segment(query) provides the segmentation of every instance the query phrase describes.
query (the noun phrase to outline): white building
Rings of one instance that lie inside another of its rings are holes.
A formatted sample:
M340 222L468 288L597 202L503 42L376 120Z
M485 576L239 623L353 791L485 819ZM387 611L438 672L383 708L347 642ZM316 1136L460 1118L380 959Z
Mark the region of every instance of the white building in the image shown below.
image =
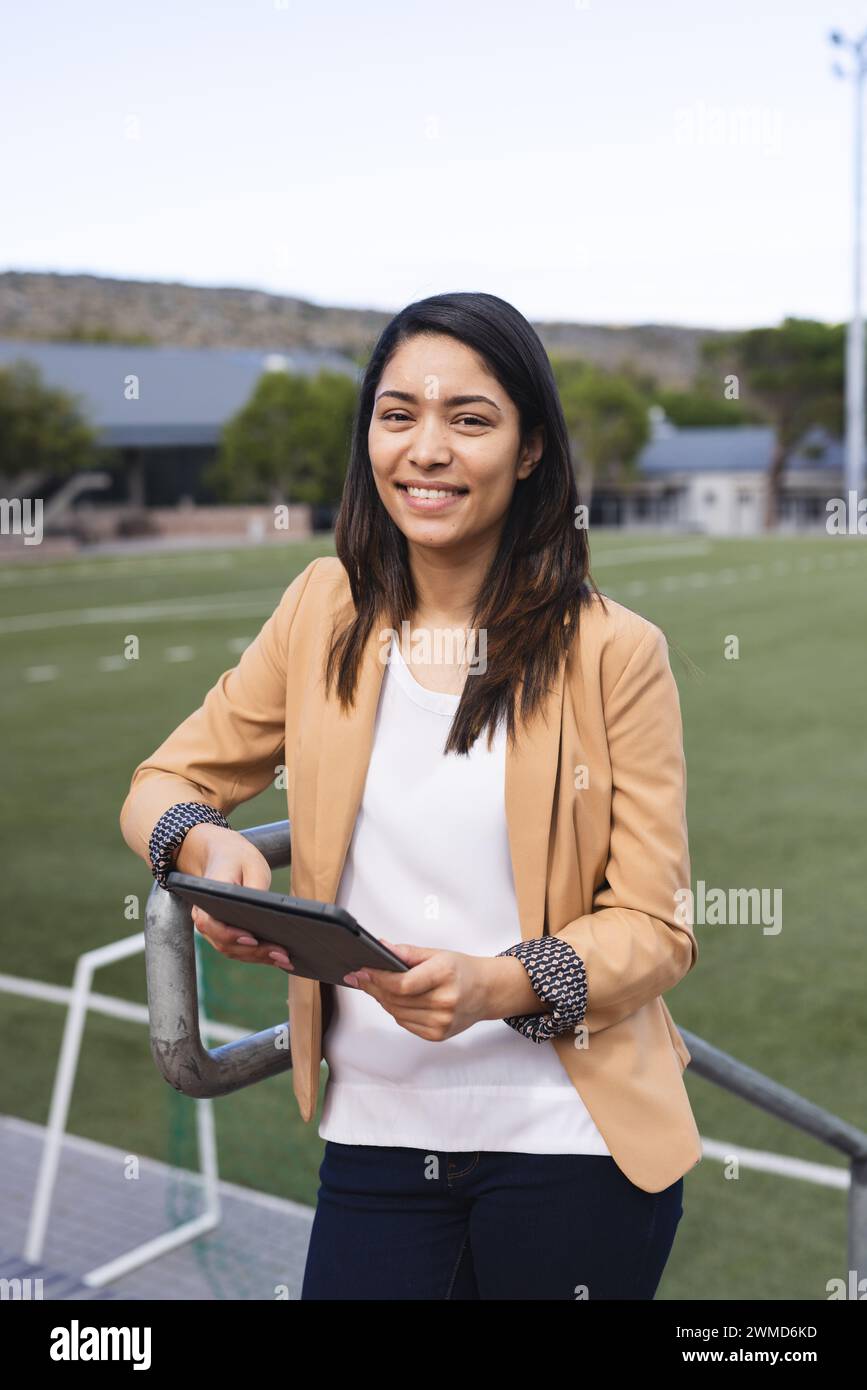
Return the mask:
M677 428L655 409L652 421L653 435L637 459L635 479L619 486L599 482L593 491L590 524L687 530L721 536L754 535L763 529L768 472L774 448L774 430L766 426ZM844 452L842 443L817 429L810 432L790 459L783 477L778 514L779 531L824 530L828 514L826 504L830 498L844 496Z

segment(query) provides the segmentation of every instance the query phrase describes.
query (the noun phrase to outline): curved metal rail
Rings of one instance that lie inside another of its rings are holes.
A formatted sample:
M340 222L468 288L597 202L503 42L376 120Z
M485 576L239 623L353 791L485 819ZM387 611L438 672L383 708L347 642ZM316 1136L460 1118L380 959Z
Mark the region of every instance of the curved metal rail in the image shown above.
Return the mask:
M210 1050L203 1043L199 1027L199 1008L195 951L195 932L190 905L155 883L146 904L144 934L151 1052L159 1072L172 1087L186 1095L200 1099L223 1096L292 1068L288 1026L285 1022ZM240 831L259 850L273 869L291 864L291 837L288 819Z

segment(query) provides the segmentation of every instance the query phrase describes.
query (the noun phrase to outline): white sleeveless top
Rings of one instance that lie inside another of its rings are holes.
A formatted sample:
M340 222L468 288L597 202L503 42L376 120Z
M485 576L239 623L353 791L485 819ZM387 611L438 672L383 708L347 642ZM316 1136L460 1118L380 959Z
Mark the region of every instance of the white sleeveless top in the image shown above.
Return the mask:
M371 933L388 940L491 957L521 940L505 815L505 725L501 722L490 752L485 731L467 756L441 752L460 696L428 690L415 680L394 639L384 674L366 783L336 899ZM322 1045L329 1070L319 1136L347 1144L414 1147L453 1152L484 1150L542 1153L611 1153L549 1041L535 1044L501 1019L481 1021L446 1041L428 1041L402 1028L376 1000L362 991L343 986L335 988L335 1008Z

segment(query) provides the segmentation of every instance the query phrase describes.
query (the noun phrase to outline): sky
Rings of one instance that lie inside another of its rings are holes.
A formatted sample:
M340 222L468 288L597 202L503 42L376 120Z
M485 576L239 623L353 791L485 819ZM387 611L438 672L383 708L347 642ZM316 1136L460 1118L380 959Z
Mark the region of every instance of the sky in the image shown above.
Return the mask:
M833 76L832 25L856 39L867 29L866 0L434 0L151 0L146 4L50 1L5 9L0 57L0 151L3 167L0 270L50 271L260 289L328 304L395 311L414 298L449 290L483 290L507 298L531 319L627 324L652 322L727 328L777 323L786 313L836 321L849 317L852 298L852 175L854 84Z

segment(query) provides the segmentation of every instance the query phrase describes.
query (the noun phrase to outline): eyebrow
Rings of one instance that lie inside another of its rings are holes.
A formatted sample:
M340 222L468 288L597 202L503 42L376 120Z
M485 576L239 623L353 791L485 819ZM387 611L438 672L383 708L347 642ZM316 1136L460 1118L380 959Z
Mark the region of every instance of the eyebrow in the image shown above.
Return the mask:
M492 399L480 394L475 395L458 395L450 397L442 403L447 408L480 402L484 402L492 406L502 414L500 407ZM376 398L376 402L384 396L390 396L417 405L417 397L411 393L397 390L383 390Z

